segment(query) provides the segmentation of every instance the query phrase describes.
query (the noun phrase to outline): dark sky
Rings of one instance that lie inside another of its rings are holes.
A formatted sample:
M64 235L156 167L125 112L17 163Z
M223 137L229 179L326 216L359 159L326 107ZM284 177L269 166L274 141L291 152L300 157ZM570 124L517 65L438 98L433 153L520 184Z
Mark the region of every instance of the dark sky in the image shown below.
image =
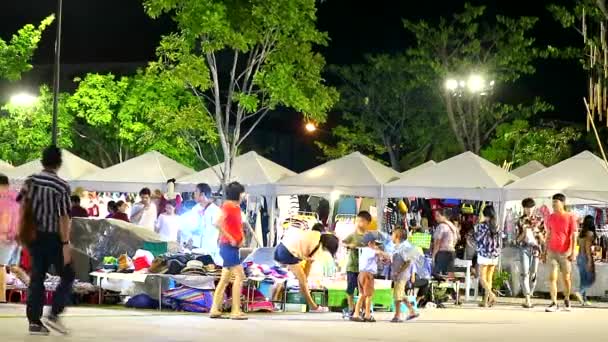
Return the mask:
M146 17L140 0L64 0L64 10L62 63L94 65L105 63L144 63L154 57L154 51L162 34L169 32L174 28L169 18L153 20ZM368 1L326 0L319 8L319 29L328 32L331 39L329 47L320 49L330 64L358 63L366 53L402 52L413 41L402 26L402 18L436 20L440 15L448 16L462 9L464 1L453 0L433 1L380 0ZM503 90L516 97L528 98L540 96L556 106L556 111L548 116L569 121L582 121L583 111L581 99L585 92L585 75L577 61L544 61L537 65L537 74ZM534 33L540 43L556 45L580 45L581 41L575 33L562 29L551 17L545 8L548 3L569 4L573 1L511 0L507 1L472 1L474 4L487 4L489 13L497 13L513 16L528 15L541 17ZM55 1L49 0L0 1L0 36L5 39L24 24L38 22L47 15L55 11ZM50 64L53 60L54 26L47 30L34 60L34 64ZM42 79L50 77L48 72Z

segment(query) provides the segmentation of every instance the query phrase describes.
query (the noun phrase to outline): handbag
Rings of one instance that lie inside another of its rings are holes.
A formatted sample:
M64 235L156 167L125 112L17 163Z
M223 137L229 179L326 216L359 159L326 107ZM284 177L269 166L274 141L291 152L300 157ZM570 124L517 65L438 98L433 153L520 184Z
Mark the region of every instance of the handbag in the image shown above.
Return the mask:
M27 192L30 187L31 182L27 181L21 193L21 205L19 227L18 240L22 246L29 246L36 238L36 226L34 220L34 214L32 206L31 199Z

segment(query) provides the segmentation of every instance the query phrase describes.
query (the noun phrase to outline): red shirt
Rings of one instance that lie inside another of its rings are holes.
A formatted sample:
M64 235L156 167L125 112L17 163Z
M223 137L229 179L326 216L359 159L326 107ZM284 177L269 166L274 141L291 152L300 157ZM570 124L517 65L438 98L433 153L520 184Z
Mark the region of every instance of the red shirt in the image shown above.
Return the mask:
M567 213L562 214L558 213L553 213L548 218L545 223L547 230L550 231L550 239L548 242L548 249L553 252L564 254L568 252L570 248L573 234L575 234L577 224L574 215Z
M128 215L125 213L117 212L110 216L110 218L118 220L121 220L127 222L131 223L130 222Z
M243 225L242 220L241 211L239 206L231 202L225 202L222 206L222 228L235 239L238 244L243 240L244 235L243 232ZM220 237L220 243L225 244L232 244L231 240L226 236L222 234Z

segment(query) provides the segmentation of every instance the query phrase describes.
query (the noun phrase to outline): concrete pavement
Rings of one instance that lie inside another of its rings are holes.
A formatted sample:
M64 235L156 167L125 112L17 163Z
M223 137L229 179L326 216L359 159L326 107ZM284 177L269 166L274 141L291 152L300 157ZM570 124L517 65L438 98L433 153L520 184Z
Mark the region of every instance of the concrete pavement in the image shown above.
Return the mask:
M472 342L483 341L516 341L587 342L606 341L608 334L608 310L603 308L589 309L575 308L572 312L544 313L544 306L528 311L516 306L504 305L489 309L480 309L472 304L445 309L421 310L422 317L414 322L399 324L388 323L392 313L375 313L379 323L355 323L343 321L340 314L293 314L289 313L253 314L248 321L211 320L201 314L161 313L150 311L100 309L94 308L70 308L65 317L65 323L73 329L72 335L66 337L55 335L48 337L28 336L23 305L0 305L0 341L88 341L105 342L164 341L168 342L189 341L246 341L256 342L285 341L289 342L336 341L447 341L451 342L460 341Z

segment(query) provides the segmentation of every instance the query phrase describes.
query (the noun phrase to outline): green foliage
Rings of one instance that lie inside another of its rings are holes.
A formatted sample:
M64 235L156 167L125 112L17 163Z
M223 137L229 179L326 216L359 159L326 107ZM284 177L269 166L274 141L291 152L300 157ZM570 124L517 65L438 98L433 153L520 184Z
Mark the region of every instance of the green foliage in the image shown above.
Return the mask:
M378 55L380 56L367 56L365 64L330 68L341 80L339 87L341 98L337 108L343 112L342 117L345 123L335 128L332 133L337 143L333 145L316 142L327 159L337 158L355 151L360 151L377 160L383 160L388 154L391 167L397 170L402 169L401 160L406 154L421 151L437 136L430 133L433 128L437 134L440 130L439 115L437 105L439 101L436 95L417 78L417 70L409 64L407 58L399 56Z
M269 111L281 106L293 109L318 122L324 121L327 112L337 100L337 94L335 90L326 86L321 76L325 59L312 48L327 44L327 35L316 29L316 8L314 0L231 0L227 1L211 0L143 0L145 10L153 19L165 14L170 14L177 25L178 32L164 36L157 50L158 60L150 65L151 70L190 89L200 100L198 107L189 109L213 119L219 145L226 159L224 180L229 178L232 161L239 147ZM209 157L201 153L205 141L199 140L207 134L197 129L188 128L182 133L197 152L198 156L209 164L213 164ZM180 113L175 121L184 120Z
M527 121L523 120L516 120L511 123L506 123L499 126L496 131L496 136L491 142L487 148L483 149L481 155L485 158L498 164L502 164L504 161L513 162L513 168L526 164L527 162L535 160L547 166L549 166L569 157L572 151L571 144L581 138L581 132L573 127L567 127L560 129L551 126L545 127L531 127Z
M52 115L52 108L53 94L47 86L42 86L37 101L30 106L19 106L9 103L2 108L3 112L0 116L0 159L11 162L18 165L40 157L40 152L51 143ZM72 139L71 128L73 121L72 115L66 110L65 103L68 94L61 94L59 100L58 128L59 128L58 142L61 147L68 148L72 146Z
M54 16L49 16L42 21L36 28L34 25L28 24L22 28L7 42L0 38L0 79L16 80L20 79L22 73L29 71L32 67L30 61L37 48L43 32L54 20Z
M549 108L547 104L537 101L531 107L521 104L509 104L500 102L499 89L489 85L491 79L501 86L515 82L524 75L532 75L535 71L534 62L539 58L559 55L559 50L554 47L539 48L530 34L538 18L522 16L515 19L499 15L491 19L485 13L485 7L466 4L463 12L454 15L452 19L441 18L438 23L404 21L405 28L415 36L416 46L408 50L408 54L425 72L419 74L437 91L445 89L444 82L449 78L467 79L471 73L482 74L486 81L486 89L479 93L472 93L465 89L461 92L442 91L444 108L451 129L461 150L479 152L499 124L520 116L524 113L530 115Z
M82 79L76 80L79 84L77 89L67 102L67 106L79 120L75 128L80 138L88 141L89 150L92 145L100 165L111 165L151 150L156 150L188 165L195 165L195 155L184 138L175 134L176 122L167 123L167 117L172 117L177 113L189 113L189 108L196 105L197 99L183 87L152 74L139 73L131 77L116 77L111 74L88 74ZM201 123L196 120L190 120L188 125L196 126Z

